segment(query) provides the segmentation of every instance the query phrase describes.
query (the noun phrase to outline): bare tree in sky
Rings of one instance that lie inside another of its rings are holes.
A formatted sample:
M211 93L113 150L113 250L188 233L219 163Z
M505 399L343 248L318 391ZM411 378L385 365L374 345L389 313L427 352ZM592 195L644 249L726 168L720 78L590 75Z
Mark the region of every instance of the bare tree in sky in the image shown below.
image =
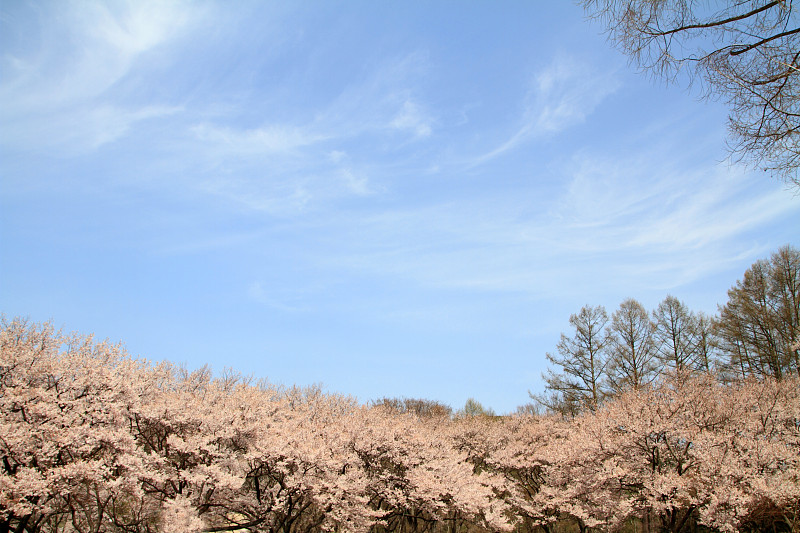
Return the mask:
M540 403L545 403L551 410L563 413L571 409L578 412L588 409L594 412L601 403L606 393L606 368L608 363L606 348L609 342L609 337L604 329L609 319L605 309L601 306L592 307L587 305L582 308L579 313L571 315L569 321L574 329L574 334L571 338L563 333L557 346L558 355L546 354L547 360L559 370L550 369L543 376L547 390L550 394L540 398Z
M662 79L674 82L683 71L688 73L690 82L699 81L707 97L725 101L730 107L730 148L735 157L762 168L800 189L800 22L797 8L792 0L750 0L698 2L691 0L581 0L587 12L604 23L611 41L632 59L636 65Z
M654 324L650 321L648 313L641 303L634 299L627 299L621 303L619 309L613 313L611 320L609 343L610 356L609 361L609 380L612 390L616 393L629 389L638 389L656 380L660 370L657 357L658 351L654 336Z

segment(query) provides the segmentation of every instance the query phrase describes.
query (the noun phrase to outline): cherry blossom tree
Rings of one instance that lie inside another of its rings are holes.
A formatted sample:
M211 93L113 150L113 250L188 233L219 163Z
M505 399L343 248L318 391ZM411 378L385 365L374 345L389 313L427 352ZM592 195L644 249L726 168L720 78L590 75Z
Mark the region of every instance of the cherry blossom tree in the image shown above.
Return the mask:
M54 331L51 325L31 325L19 320L4 320L0 336L0 453L3 465L0 480L0 531L30 531L70 529L77 531L100 532L122 517L115 511L131 506L139 495L137 478L143 464L134 439L128 430L127 415L136 404L137 396L131 385L142 372L141 364L127 356L119 346L94 342L91 337L67 336Z
M128 355L120 346L54 331L51 326L3 320L0 341L0 532L157 533L171 531L206 533L229 531L304 533L324 531L437 533L553 530L567 524L582 530L612 530L631 519L665 531L680 532L700 524L718 531L779 529L797 532L800 521L800 379L792 375L722 384L710 374L667 373L655 382L631 388L570 420L559 416L422 416L383 404L365 406L346 396L324 393L317 388L282 388L250 380L228 370L216 378L208 368L189 371L168 363L154 364Z
M588 522L614 527L629 517L638 517L648 531L652 524L665 531L688 531L692 523L700 523L722 531L736 531L780 523L796 531L800 495L800 381L753 380L729 386L719 384L709 375L694 377L676 375L655 386L629 390L593 414L577 419L572 446L567 447L568 453L556 461L563 466L564 478L550 480L571 500L572 512Z

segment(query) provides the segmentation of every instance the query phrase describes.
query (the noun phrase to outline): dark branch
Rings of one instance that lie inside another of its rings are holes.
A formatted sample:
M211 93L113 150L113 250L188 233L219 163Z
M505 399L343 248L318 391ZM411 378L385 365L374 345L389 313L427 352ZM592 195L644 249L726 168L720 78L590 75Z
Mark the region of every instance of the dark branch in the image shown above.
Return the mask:
M760 41L747 46L740 49L732 50L730 53L731 56L736 56L745 53L766 43L776 39L800 33L800 28L796 28L796 29L788 31L763 39Z
M783 3L783 0L776 0L759 8L744 14L726 19L722 20L699 24L692 24L656 33L656 35L668 35L694 29L706 29L720 26L748 18Z

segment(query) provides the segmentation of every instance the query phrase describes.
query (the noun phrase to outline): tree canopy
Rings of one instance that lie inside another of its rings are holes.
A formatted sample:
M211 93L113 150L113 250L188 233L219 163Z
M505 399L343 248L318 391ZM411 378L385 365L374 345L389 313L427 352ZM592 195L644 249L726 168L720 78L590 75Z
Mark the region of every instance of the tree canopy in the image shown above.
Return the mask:
M191 372L167 363L154 364L127 355L120 346L56 332L51 326L1 320L0 347L0 532L39 533L210 533L228 531L259 533L318 533L322 531L377 533L468 533L553 531L618 531L625 523L652 524L643 530L683 533L694 531L796 531L800 525L800 379L795 375L722 383L709 374L676 374L627 391L572 419L556 416L489 416L474 399L465 408L465 416L429 416L415 412L419 402L381 402L370 407L317 389L279 388L250 381L230 372L215 378L207 367Z

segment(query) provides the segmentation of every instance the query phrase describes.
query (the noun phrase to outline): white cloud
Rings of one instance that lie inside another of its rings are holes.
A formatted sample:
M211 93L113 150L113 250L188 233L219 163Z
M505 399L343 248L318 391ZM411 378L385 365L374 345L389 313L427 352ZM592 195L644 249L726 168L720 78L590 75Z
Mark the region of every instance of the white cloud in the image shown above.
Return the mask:
M419 105L407 99L403 104L402 108L390 123L391 126L400 130L409 130L413 132L416 137L424 138L430 136L432 132L431 122L430 118L423 113Z
M194 180L189 184L201 191L250 210L267 213L274 216L287 217L295 216L305 211L316 197L305 180L300 178L290 179L279 176L272 176L263 171L239 171L236 175L221 173L214 173Z
M198 174L205 177L192 181L193 186L199 186L203 191L238 203L248 208L281 216L291 216L342 197L370 195L374 193L366 173L354 163L348 153L342 150L329 150L328 145L343 139L330 139L314 132L308 127L269 125L252 129L225 127L204 123L190 128L190 134L203 148L191 147L199 166Z
M341 176L349 190L356 195L362 196L370 194L371 192L367 178L362 175L354 173L352 169L348 168L344 168L339 171L339 175Z
M581 246L603 249L615 248L621 249L695 250L729 240L797 209L797 204L778 187L763 187L754 191L753 178L742 169L721 164L691 167L681 161L677 151L664 146L661 150L651 149L646 153L626 157L594 156L582 155L575 158L572 165L572 178L555 211L565 224L587 235Z
M599 73L586 64L582 64L570 58L558 57L550 66L538 74L532 96L533 102L530 111L531 118L535 118L535 130L542 134L559 132L584 121L605 98L617 90L619 85L612 75Z
M40 149L79 153L94 149L120 137L137 121L173 113L179 110L174 106L152 103L138 107L113 101L107 93L130 73L139 57L165 43L178 34L191 17L197 16L202 10L188 10L179 2L136 1L109 4L77 2L54 3L42 9L37 30L10 44L3 61L9 66L0 83L0 121L12 127L14 133L4 133L0 139L3 144L36 151Z
M5 128L0 129L0 144L16 148L38 152L56 153L60 155L85 153L94 150L123 136L137 123L147 120L161 118L181 112L183 108L164 106L147 106L136 109L127 109L109 105L84 106L27 116L23 119L13 118L8 120Z
M706 189L698 191L694 194L684 194L677 198L673 209L659 217L647 217L642 224L634 226L630 241L630 246L656 246L665 249L698 249L731 239L748 232L797 209L796 202L780 189L773 189L754 196L745 193L734 180L715 179L711 181L719 189L713 190ZM659 205L650 205L655 211Z
M220 154L231 155L255 155L278 152L287 152L316 143L324 139L324 137L310 133L299 127L289 126L269 125L252 129L240 129L213 125L204 123L193 126L190 131L197 139L209 145L211 149Z
M484 194L479 198L381 212L353 221L344 218L325 224L336 240L324 257L334 267L404 280L423 287L508 292L538 297L557 297L570 292L589 298L601 288L624 296L643 287L674 287L690 283L725 268L753 250L752 243L741 240L748 233L798 212L798 205L777 186L764 188L760 178L720 165L708 164L698 167L674 157L673 149L625 157L621 155L578 155L563 171L570 177L561 194L540 196L535 179L525 188Z
M400 57L386 60L340 91L317 111L305 109L295 114L295 122L271 123L268 119L256 128L240 127L234 119L199 122L189 128L190 146L200 174L208 172L213 176L200 181L204 190L241 203L249 208L274 213L298 212L327 201L349 196L368 196L384 189L369 179L384 172L382 168L388 153L402 149L406 141L398 142L398 133L415 140L432 136L434 120L413 92L414 79L427 67L425 54L411 53ZM226 109L222 117L234 117L239 110Z
M177 32L189 19L192 12L199 8L195 5L190 6L183 2L164 2L153 0L138 0L114 4L81 4L79 9L87 15L85 19L88 24L88 32L101 45L105 43L112 47L124 57L131 57L155 47Z
M400 131L409 132L416 138L429 137L432 133L434 120L427 111L415 90L422 73L429 69L427 53L416 51L401 56L387 59L370 70L366 75L343 88L330 103L317 113L314 123L315 129L326 133L329 138L354 138L361 135Z
M0 85L0 93L6 100L5 108L25 112L33 110L52 109L87 101L100 96L127 74L138 57L175 37L193 14L198 14L200 10L188 10L179 2L155 2L144 1L109 4L91 3L63 3L50 6L41 22L41 43L28 42L20 43L20 49L9 53L17 67Z
M473 159L471 166L484 163L511 150L528 141L537 137L556 134L583 122L604 100L618 89L619 84L612 74L598 72L589 66L570 58L559 56L546 68L536 75L523 103L520 124L510 137L491 150Z
M246 292L249 299L265 306L286 312L298 312L306 310L302 304L302 295L295 291L277 290L272 287L268 287L263 281L253 281L247 288Z
M339 150L333 150L328 153L329 160L334 163L339 163L347 158L347 153L343 151Z

